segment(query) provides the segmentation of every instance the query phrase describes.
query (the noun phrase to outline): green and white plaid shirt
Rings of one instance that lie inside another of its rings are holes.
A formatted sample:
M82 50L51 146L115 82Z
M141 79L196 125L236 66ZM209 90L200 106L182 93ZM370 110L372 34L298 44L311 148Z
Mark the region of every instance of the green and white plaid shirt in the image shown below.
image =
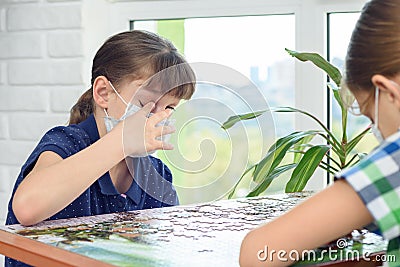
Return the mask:
M388 137L378 148L376 148L372 153L366 157L358 164L337 174L336 177L345 179L350 184L360 197L374 218L384 238L389 240L387 252L387 256L396 257L395 262L388 262L388 266L400 266L400 131Z

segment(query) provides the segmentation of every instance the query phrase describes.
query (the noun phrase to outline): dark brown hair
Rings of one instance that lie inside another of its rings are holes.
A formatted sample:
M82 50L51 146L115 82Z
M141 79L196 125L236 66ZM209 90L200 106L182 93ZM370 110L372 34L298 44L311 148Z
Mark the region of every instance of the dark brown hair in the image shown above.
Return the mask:
M352 35L348 49L346 59L345 83L352 92L363 91L373 93L374 87L371 81L372 75L379 74L389 77L393 77L400 72L400 2L397 0L370 0L364 7Z
M76 124L86 119L90 114L94 112L95 106L93 99L93 83L98 76L105 76L116 86L125 79L132 79L132 80L150 77L164 69L180 64L176 74L179 77L190 82L175 88L168 93L181 99L189 99L194 92L195 86L194 82L195 78L193 71L180 54L171 42L155 34L149 32L135 30L117 34L108 39L100 48L97 52L93 60L92 70L91 87L78 100L71 110L69 124Z

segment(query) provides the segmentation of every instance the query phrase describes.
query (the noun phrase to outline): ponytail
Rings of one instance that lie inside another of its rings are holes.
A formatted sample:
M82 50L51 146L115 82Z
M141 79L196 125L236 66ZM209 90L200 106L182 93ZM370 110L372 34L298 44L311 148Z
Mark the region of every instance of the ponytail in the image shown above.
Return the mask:
M69 125L73 124L77 124L83 121L89 117L94 111L93 91L92 87L86 91L78 100L76 104L71 108L70 113Z

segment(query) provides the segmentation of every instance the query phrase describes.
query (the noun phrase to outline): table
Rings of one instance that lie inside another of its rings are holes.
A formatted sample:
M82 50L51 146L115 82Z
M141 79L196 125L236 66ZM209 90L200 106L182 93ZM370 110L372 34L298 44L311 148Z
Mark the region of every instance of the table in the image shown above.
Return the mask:
M238 258L241 241L248 231L265 222L269 221L290 209L310 195L310 193L294 193L252 198L219 201L201 204L109 214L44 222L31 227L24 227L20 225L5 226L0 228L0 254L15 258L36 266L141 266L145 267L176 266L238 266ZM387 243L378 236L370 233L366 235L366 241L356 245L364 251L369 251L375 255L385 250ZM376 262L327 262L320 261L317 266L379 266ZM302 266L308 262L299 262L295 266Z

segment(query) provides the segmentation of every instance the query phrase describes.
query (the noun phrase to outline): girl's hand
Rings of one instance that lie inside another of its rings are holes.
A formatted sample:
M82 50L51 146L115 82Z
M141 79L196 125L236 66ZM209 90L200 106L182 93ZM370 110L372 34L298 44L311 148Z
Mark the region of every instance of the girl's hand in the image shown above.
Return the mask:
M122 136L124 155L128 156L142 156L161 149L166 150L173 150L173 145L157 139L157 137L175 132L175 128L172 126L155 126L160 122L169 117L172 111L170 109L156 113L152 117L148 117L149 114L154 107L154 103L151 102L147 104L140 110L127 118L120 124L122 128Z

